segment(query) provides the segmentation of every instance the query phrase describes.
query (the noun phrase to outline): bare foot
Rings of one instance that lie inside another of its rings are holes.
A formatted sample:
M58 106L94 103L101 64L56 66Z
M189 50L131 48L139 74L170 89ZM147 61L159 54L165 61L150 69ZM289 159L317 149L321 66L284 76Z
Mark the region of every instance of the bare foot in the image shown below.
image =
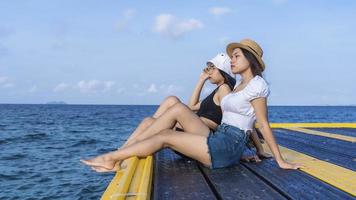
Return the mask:
M105 172L115 172L119 170L123 169L123 167L121 167L122 161L118 161L118 163L117 161L112 169L109 169L111 170L101 167L93 167L93 166L91 167L94 171L102 173Z
M114 172L114 170L108 170L104 168L98 167L91 167L91 169L95 171L100 173L107 172Z
M257 155L254 155L250 156L242 156L240 159L241 161L246 162L261 162L261 160Z
M111 158L110 153L106 153L108 154L101 155L89 160L87 160L81 159L80 161L85 164L89 166L94 167L105 168L107 170L113 170L115 166L116 161L112 159Z
M101 167L91 167L91 169L97 172L101 173L112 172L117 172L115 171L119 170L114 167L113 169L109 169L111 170Z
M272 155L263 151L261 152L257 152L258 157L262 159L265 159L272 158Z

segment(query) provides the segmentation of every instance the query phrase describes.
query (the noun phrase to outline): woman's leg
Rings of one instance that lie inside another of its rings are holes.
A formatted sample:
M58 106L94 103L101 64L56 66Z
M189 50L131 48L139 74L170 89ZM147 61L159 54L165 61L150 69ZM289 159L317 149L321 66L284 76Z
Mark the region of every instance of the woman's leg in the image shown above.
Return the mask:
M184 130L185 131L190 133L199 135L208 136L210 130L208 126L193 112L185 105L182 103L177 103L173 106L162 115L153 122L151 126L150 126L143 132L134 139L133 143L139 141L143 140L152 136L158 133L162 130L167 129L172 129L176 123L179 123Z
M152 125L156 118L157 118L162 115L165 111L169 109L177 103L180 103L180 100L175 96L167 96L160 105L159 107L154 114L153 117L147 117L143 120L141 122L135 130L129 137L126 141L120 148L130 145L139 140L135 139L140 135L151 125ZM120 166L120 162L117 162L115 166L115 168L118 168ZM142 136L141 139L144 138L146 138L146 136ZM101 170L98 168L96 168L96 170ZM103 169L102 169L103 171L105 170Z
M200 136L207 137L210 131L208 127L204 124L196 114L191 111L188 107L181 103L178 103L168 110L161 116L148 128L141 134L138 136L137 141L141 141L154 135L165 129L171 129L173 125L178 121L186 131L193 134ZM126 147L129 147L136 144L134 141L133 144ZM92 160L95 161L96 159Z
M163 148L167 147L171 148L197 160L202 163L208 166L211 166L210 155L208 154L207 137L190 133L184 132L176 133L178 132L168 129L161 131L157 134L151 137L131 145L115 151L102 155L90 160L80 160L85 164L93 167L97 167L104 168L110 170L114 168L115 162L126 159L133 156L144 157L150 155Z
M139 125L135 130L129 137L126 142L122 145L122 147L126 146L132 143L133 140L141 133L151 125L155 119L151 117L147 117L143 119Z
M173 106L177 103L181 102L180 101L177 97L173 96L168 96L168 97L164 99L164 100L154 114L153 117L146 117L139 125L124 144L122 147L127 145L132 144L133 140L139 135L153 123L155 119L162 115L164 112Z
M181 101L175 96L170 96L166 97L160 105L158 109L156 111L153 116L153 118L158 118L160 116L167 110L177 103L181 103Z

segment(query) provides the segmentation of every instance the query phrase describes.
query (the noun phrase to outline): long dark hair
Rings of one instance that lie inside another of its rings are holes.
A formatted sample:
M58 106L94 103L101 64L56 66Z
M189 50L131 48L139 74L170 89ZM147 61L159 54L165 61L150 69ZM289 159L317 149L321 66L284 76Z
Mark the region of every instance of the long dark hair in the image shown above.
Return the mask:
M261 65L258 61L256 57L249 51L245 49L241 48L241 50L247 60L249 61L252 72L254 76L258 75L262 77L262 72L263 70Z
M220 74L222 75L224 79L224 83L228 85L229 86L231 90L233 90L236 83L236 79L232 77L228 74L222 70L219 69Z

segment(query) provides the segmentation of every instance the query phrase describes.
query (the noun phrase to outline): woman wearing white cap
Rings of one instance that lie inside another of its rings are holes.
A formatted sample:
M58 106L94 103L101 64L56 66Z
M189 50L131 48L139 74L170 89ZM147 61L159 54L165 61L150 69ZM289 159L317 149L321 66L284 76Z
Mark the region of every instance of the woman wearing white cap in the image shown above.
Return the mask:
M221 124L222 114L220 103L221 99L229 93L234 87L236 83L236 75L231 72L231 59L224 53L220 53L207 62L207 66L201 74L197 84L190 99L188 106L191 110L196 111L196 113L200 118L212 131L216 129L219 124ZM147 138L152 135L146 135L142 134L153 122L167 110L177 103L182 102L175 96L169 96L162 102L157 110L152 117L146 117L131 135L121 148ZM252 145L256 147L257 152L249 151L247 149L245 155L241 158L245 161L260 161L260 158L271 158L269 154L264 152L263 148L259 140L257 133L253 130L252 135ZM216 89L209 94L203 101L199 101L202 88L207 79L209 79L211 83L217 85ZM175 131L184 131L178 122L175 127Z
M221 99L229 93L234 87L236 83L235 74L232 73L230 65L231 59L224 53L220 53L207 62L207 66L201 74L197 84L190 99L188 106L191 110L196 111L196 113L199 117L213 132L221 122L222 116L222 112L220 106ZM121 148L132 144L138 141L143 140L153 135L147 135L146 129L160 116L167 110L177 103L182 102L175 96L168 96L161 104L152 117L146 117L139 125L126 141ZM249 161L251 160L260 161L260 158L270 158L269 154L265 153L256 133L254 131L252 139L257 151L257 155L251 151L248 153L253 156L244 156L242 160ZM203 101L199 101L202 88L208 78L212 84L217 84L216 89L209 94ZM175 131L184 131L178 122L175 127ZM101 169L102 173L103 172L108 170ZM183 156L180 152L175 152Z
M300 164L293 164L285 161L282 157L268 122L267 109L266 100L269 94L269 89L268 85L262 77L261 74L265 67L262 58L262 50L257 43L246 38L239 43L232 43L227 46L227 52L231 59L231 69L233 73L241 75L241 80L231 93L225 96L221 101L221 107L223 112L222 123L215 132L211 132L208 126L184 104L178 103L173 106L163 114L148 128L145 131L147 135L152 135L146 139L112 152L102 155L90 160L80 160L85 164L94 167L104 168L110 170L114 168L116 162L134 156L145 157L163 148L168 147L197 160L203 164L213 169L230 166L235 164L239 161L244 150L248 136L248 132L252 130L256 118L266 142L271 150L279 167L286 169L296 169L300 167ZM179 133L171 129L178 122L183 128L185 132Z
M217 126L221 123L222 115L220 104L221 99L226 95L232 91L236 83L235 75L231 71L230 63L231 59L224 53L220 53L208 61L206 67L201 74L189 102L188 107L195 112L200 118L211 130L215 130ZM177 96L168 96L161 104L152 117L146 117L131 135L122 147L132 144L138 140L144 139L148 136L142 134L158 117L177 103L182 103ZM208 80L217 86L203 101L199 101L201 92L206 80ZM178 122L176 125L176 130L183 131L181 126Z

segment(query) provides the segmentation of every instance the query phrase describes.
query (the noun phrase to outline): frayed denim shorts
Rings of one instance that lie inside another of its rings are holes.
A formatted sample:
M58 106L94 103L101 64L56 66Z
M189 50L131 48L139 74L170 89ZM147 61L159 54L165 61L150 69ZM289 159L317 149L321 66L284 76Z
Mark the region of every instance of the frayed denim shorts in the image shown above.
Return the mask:
M216 132L210 132L207 141L210 156L211 160L211 164L210 168L213 169L231 166L238 163L245 149L248 138L248 133L246 133L242 130L236 127L229 125L223 123L217 127Z

